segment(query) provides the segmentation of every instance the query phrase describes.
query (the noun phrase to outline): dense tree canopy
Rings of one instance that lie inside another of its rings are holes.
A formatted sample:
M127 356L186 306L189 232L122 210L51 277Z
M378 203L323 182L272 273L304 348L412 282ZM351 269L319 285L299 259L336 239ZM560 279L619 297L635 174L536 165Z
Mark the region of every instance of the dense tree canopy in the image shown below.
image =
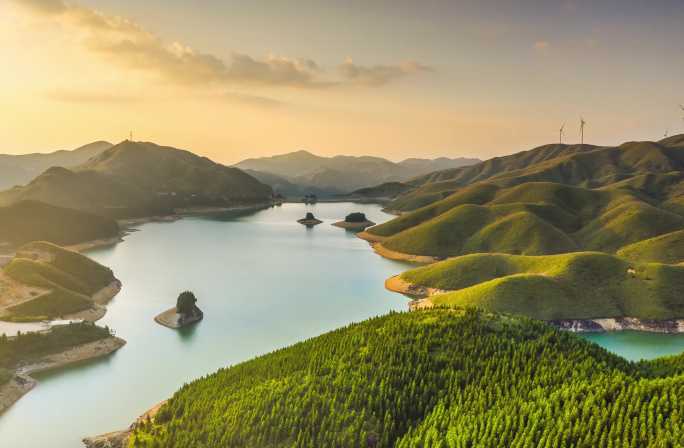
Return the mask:
M345 222L354 223L364 222L367 220L365 214L360 212L355 212L348 214L345 218Z
M195 310L197 300L194 294L190 291L184 291L178 296L177 301L176 309L177 313L182 314L193 314Z
M129 441L132 447L379 447L603 447L683 447L684 384L683 357L633 364L569 333L563 333L537 321L472 312L435 310L389 315L355 324L218 372L184 386L162 407L155 421L140 424Z

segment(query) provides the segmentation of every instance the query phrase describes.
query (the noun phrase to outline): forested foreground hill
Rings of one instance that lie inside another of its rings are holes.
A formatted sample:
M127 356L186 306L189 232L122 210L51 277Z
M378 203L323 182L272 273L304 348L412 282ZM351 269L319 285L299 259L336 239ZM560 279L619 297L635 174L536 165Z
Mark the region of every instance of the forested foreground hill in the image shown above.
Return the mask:
M130 437L130 447L427 447L678 447L684 445L684 360L683 356L635 365L571 334L560 332L539 322L473 311L431 310L389 315L355 324L221 371L184 386L163 406L154 422L142 423Z

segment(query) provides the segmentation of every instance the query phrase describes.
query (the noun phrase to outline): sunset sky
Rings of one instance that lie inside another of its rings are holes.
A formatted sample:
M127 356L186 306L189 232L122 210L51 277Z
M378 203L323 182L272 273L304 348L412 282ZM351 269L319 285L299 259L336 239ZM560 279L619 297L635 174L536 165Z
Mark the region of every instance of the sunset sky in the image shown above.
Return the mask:
M18 153L71 148L98 139L120 142L132 129L134 138L187 149L228 164L245 158L306 149L319 154L380 155L397 161L407 157L460 156L491 157L558 140L558 128L566 122L566 141L578 141L579 116L587 120L585 141L602 144L662 138L666 131L671 134L684 132L684 65L684 1L402 1L286 1L74 0L0 0L0 118L1 152Z

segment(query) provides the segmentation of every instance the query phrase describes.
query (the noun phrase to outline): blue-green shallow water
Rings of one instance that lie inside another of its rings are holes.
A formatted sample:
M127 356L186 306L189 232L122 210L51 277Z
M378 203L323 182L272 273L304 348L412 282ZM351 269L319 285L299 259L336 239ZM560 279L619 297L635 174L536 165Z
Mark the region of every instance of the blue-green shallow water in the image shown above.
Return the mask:
M583 333L581 336L629 360L636 361L643 359L651 359L663 356L675 355L684 352L684 334L669 334L651 333L635 331L621 331L619 332L591 333Z
M154 404L170 396L183 383L227 366L353 322L394 310L406 310L406 299L384 290L384 279L408 268L406 264L389 261L374 254L366 242L329 224L353 211L362 211L376 223L390 219L378 206L336 203L311 206L289 204L251 214L220 219L194 218L171 223L147 223L116 246L89 252L91 257L112 268L125 287L109 305L107 315L99 324L111 326L129 343L113 355L40 376L40 384L0 417L0 448L77 448L82 437L124 428L136 417ZM684 335L672 336L630 332L590 335L586 337L630 359L649 358L684 351ZM156 314L172 306L179 292L188 288L196 293L206 318L197 325L178 332L162 327L152 321ZM294 221L310 210L326 222L309 230Z
M39 385L0 417L0 448L78 448L82 437L124 428L139 414L169 396L185 382L224 367L368 317L406 309L406 298L384 290L384 279L405 270L407 265L381 258L352 233L329 225L352 211L363 211L372 221L381 222L391 218L377 206L344 203L322 204L312 206L289 204L238 217L219 219L190 218L171 223L152 223L143 225L117 246L91 251L89 256L112 268L123 284L123 289L109 305L107 316L98 323L114 328L129 343L111 356L41 376ZM194 291L206 318L197 325L180 331L171 330L154 323L153 316L174 305L178 293L186 289ZM312 210L324 223L309 230L294 221Z

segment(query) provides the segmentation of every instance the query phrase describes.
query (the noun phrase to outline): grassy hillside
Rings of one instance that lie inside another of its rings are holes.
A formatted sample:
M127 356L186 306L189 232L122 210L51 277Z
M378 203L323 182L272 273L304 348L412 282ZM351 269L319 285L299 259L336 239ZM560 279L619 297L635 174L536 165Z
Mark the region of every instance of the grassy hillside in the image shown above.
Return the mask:
M22 284L45 289L47 292L20 304L8 308L10 318L24 320L48 318L54 318L82 311L93 307L91 296L116 279L111 270L78 253L67 250L46 242L34 242L20 248L12 261L3 268L4 274Z
M633 261L667 263L673 264L684 262L684 230L680 230L662 235L625 246L616 253L620 256Z
M684 414L684 401L676 399L684 387L684 377L675 375L681 362L678 358L654 363L633 364L571 334L558 332L542 323L469 311L464 314L437 310L388 315L343 328L218 372L185 385L161 408L154 422L143 423L134 432L129 447L380 447L488 447L575 446L579 447L640 446L678 446L684 443L684 433L679 416Z
M197 206L222 206L270 201L271 189L242 171L215 163L210 160L179 149L159 146L151 143L125 141L106 150L73 169L51 168L24 187L18 187L0 193L0 203L10 204L23 200L35 200L59 206L89 211L101 215L120 217L142 216L169 213L175 208Z
M528 255L541 255L583 250L614 251L625 245L684 228L684 217L648 201L640 195L627 189L589 189L545 182L533 182L505 188L486 183L478 184L460 190L447 198L369 229L370 233L388 238L382 244L389 249L410 254L443 257L480 252L499 252Z
M369 199L380 198L384 199L396 197L396 196L412 189L412 187L402 182L388 182L372 187L364 188L356 190L348 194L347 196L353 199L357 198L360 199Z
M608 186L636 176L652 174L657 175L680 172L684 167L684 146L678 144L684 137L676 136L656 142L628 142L616 147L598 147L590 145L566 145L552 144L502 157L495 158L467 167L438 171L408 181L416 189L394 200L388 207L394 210L411 211L439 200L461 188L481 182L488 182L500 187L508 187L528 182L550 182L592 188Z
M10 247L15 247L33 241L46 241L61 245L67 245L99 239L116 237L119 233L119 228L116 222L112 219L72 209L58 207L34 201L22 201L5 207L0 207L0 243Z
M492 311L519 314L543 320L566 319L582 319L606 317L634 317L650 319L684 318L684 266L649 263L632 263L617 256L596 252L580 252L546 256L519 256L503 254L474 254L455 258L405 272L401 276L405 281L424 286L455 291L431 297L430 301L436 305L463 306L474 306Z

